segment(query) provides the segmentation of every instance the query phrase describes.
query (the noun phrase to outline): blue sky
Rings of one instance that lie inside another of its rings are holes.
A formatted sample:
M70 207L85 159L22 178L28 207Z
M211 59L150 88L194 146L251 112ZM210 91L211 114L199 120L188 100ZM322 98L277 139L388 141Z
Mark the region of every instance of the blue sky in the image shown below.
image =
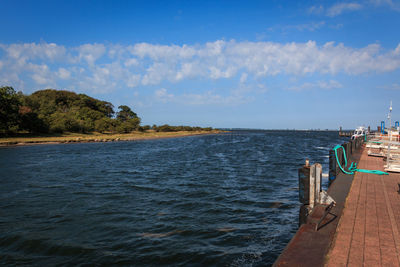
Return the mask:
M359 125L375 127L386 118L390 101L393 100L393 120L400 120L400 1L389 0L341 1L76 1L11 1L1 0L2 20L0 27L0 85L9 85L27 94L46 88L63 89L85 94L120 105L129 105L142 119L143 124L161 124L274 129L336 129L340 126L351 129Z

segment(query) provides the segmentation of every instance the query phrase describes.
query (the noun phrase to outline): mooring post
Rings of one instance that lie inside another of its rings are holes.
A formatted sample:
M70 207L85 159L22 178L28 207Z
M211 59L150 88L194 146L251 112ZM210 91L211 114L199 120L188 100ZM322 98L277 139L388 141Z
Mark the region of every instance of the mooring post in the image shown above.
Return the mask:
M300 208L299 215L299 226L302 224L306 223L307 219L308 216L311 211L311 209L309 205L310 201L310 168L309 161L310 160L306 159L305 164L298 170L299 188L299 200L302 204Z
M311 209L313 209L315 204L315 195L316 187L315 189L316 179L316 169L314 165L310 168L309 188L309 205Z
M305 164L298 170L299 186L299 201L304 204L308 205L309 203L309 186L310 168L309 161L307 158Z
M312 210L319 202L319 200L321 189L322 171L322 167L321 164L318 163L314 164L310 167L309 190L310 190L309 195L309 205Z
M299 201L303 204L300 208L299 215L299 226L307 222L307 216L311 213L315 206L320 204L324 205L328 205L335 202L322 188L322 165L318 163L314 164L311 167L307 158L306 163L303 167L299 169L298 175L299 181ZM333 167L330 163L330 174ZM334 172L336 177L336 163ZM330 153L331 156L332 149Z
M336 159L335 152L334 150L330 150L329 153L329 185L336 179L337 171L337 163Z
M317 163L313 165L314 172L314 176L313 178L315 182L314 193L314 205L319 204L320 202L320 197L322 178L322 165L318 163Z

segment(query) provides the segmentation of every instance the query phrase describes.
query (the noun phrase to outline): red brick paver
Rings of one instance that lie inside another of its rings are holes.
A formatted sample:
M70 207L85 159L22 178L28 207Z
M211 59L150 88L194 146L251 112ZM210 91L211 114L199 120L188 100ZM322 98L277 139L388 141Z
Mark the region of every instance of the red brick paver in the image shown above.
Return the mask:
M400 267L400 195L398 192L400 180L400 173L391 173L385 176L357 172L354 177L353 183L346 201L345 208L337 229L336 236L328 256L326 266L395 266ZM383 170L384 162L382 158L374 157L368 157L366 149L364 150L359 163L359 168L364 169L372 169Z

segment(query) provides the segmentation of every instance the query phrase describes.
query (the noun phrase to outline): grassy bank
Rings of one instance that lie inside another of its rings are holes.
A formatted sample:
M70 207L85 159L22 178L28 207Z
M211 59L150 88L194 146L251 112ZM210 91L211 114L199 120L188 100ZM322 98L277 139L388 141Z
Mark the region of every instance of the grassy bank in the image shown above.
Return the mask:
M29 136L30 135L11 137L0 137L0 146L42 144L68 143L91 142L103 142L124 141L141 140L150 139L167 138L188 136L220 133L223 132L218 130L206 131L189 131L167 132L156 132L151 130L144 132L135 132L124 134L110 134L92 133L86 134L72 133L68 133L57 135L51 135Z

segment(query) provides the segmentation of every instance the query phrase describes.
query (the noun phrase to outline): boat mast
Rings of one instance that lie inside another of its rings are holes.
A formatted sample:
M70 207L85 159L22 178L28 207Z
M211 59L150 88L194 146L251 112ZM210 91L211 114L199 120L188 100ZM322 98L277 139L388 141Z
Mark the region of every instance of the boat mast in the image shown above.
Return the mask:
M389 139L387 155L387 161L389 161L390 157L390 148L392 140L392 136L391 121L392 104L392 100L390 103L389 114L388 112L389 127L388 131Z
M392 101L390 101L390 106L388 115L389 125L389 129L391 129L391 119L392 105Z

